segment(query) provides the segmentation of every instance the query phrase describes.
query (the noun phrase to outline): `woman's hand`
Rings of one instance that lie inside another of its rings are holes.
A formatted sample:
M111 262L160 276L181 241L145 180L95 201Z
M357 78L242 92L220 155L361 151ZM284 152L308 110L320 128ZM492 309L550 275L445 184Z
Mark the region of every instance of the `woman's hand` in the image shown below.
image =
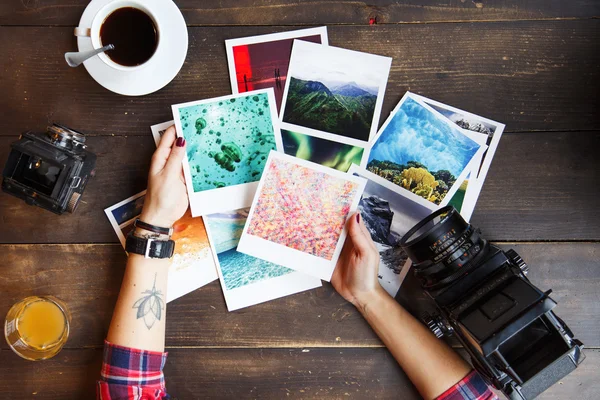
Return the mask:
M182 166L182 161L185 154L185 141L184 137L176 138L175 126L171 126L164 132L157 149L152 157L148 179L148 187L140 219L144 222L162 227L172 227L175 222L183 216L188 206L188 200Z
M348 235L331 280L332 285L343 297L354 305L362 312L368 303L376 297L384 293L383 289L379 283L378 277L379 253L366 227L360 217L360 213L356 213L347 221Z

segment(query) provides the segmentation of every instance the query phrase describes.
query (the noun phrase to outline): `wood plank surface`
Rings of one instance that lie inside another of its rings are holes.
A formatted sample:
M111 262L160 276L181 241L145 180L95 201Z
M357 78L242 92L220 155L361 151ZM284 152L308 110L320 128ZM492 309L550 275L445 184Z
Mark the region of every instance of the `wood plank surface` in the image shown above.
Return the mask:
M377 17L378 23L433 22L568 18L588 18L600 15L600 8L597 2L582 0L564 2L559 0L547 1L542 0L462 1L418 0L406 1L374 0L367 2L347 0L333 0L320 2L310 1L277 0L260 4L247 0L206 0L202 1L186 0L176 0L175 2L181 10L188 25L284 25L329 24L367 24L370 17ZM5 0L0 5L0 25L76 25L88 2L87 0Z
M369 349L300 348L292 349L218 349L170 348L165 371L168 392L180 400L199 399L348 399L420 399L413 387L386 349L381 348ZM87 349L77 350L65 349L53 359L35 363L20 359L9 350L0 350L0 377L0 397L13 400L53 400L94 399L94 385L99 373L102 354L100 349ZM600 389L600 382L597 378L597 372L600 368L600 350L587 350L586 360L572 373L538 397L539 400L558 400L571 399L576 392L578 400L595 400Z
M471 222L481 228L488 239L499 241L548 240L600 240L600 224L592 221L600 221L600 173L597 156L600 152L600 132L537 132L533 133L505 134L501 141ZM142 136L115 137L105 136L88 138L89 147L98 154L97 174L87 188L76 213L59 216L38 208L29 206L17 198L0 193L0 243L118 243L117 238L102 210L146 188L147 166L155 147L148 127ZM0 137L0 165L4 165L9 152L9 144L15 137Z
M508 132L600 130L598 114L600 85L600 19L573 21L526 21L462 24L422 24L375 26L329 26L329 34L332 45L394 57L383 107L381 124L406 91L410 90L505 123ZM189 27L190 44L186 62L179 74L167 87L155 93L140 97L126 97L108 91L95 82L84 68L71 69L65 64L63 53L77 49L71 28L41 27L0 27L0 47L3 56L0 60L0 107L6 115L0 121L0 135L13 136L27 129L42 129L49 122L56 121L93 135L146 135L149 125L171 119L170 104L224 95L231 93L224 43L224 39L289 30L283 27Z
M278 348L283 347L380 347L381 343L354 307L344 300L326 283L320 288L233 312L227 312L218 281L170 303L168 309L166 346L238 347ZM102 345L116 300L126 260L123 250L117 245L1 245L0 250L0 264L12 273L0 275L0 315L5 315L11 305L25 296L51 294L65 300L72 314L71 336L66 346L70 348L98 347ZM600 347L600 304L598 293L600 282L600 269L598 263L600 244L584 243L539 243L535 244L505 244L504 248L514 248L530 264L530 279L543 290L553 289L553 297L558 303L557 312L588 347ZM423 308L422 299L415 293L411 301L421 303L416 308ZM7 348L7 344L2 340L0 348Z

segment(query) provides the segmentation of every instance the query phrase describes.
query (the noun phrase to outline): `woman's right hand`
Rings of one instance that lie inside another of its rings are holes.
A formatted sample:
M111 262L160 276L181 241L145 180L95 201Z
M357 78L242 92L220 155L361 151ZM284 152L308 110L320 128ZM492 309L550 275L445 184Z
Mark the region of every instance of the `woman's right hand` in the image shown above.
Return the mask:
M358 212L347 221L348 235L331 279L332 284L337 292L363 312L370 301L385 293L378 280L379 253L359 213Z

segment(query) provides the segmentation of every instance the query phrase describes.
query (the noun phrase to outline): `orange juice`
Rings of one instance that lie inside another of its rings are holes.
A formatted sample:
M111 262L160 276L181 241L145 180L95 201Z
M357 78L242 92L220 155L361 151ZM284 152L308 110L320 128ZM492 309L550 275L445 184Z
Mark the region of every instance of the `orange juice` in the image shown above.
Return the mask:
M59 300L52 297L28 297L15 305L10 309L5 322L5 336L8 343L15 353L24 358L31 360L40 360L52 357L61 350L68 337L69 331L69 316L64 305Z

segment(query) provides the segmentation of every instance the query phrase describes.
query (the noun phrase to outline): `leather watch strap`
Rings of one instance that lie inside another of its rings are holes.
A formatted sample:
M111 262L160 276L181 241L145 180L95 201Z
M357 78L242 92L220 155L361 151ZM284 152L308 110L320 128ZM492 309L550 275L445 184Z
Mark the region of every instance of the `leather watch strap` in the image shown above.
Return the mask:
M139 254L144 256L146 258L157 258L162 259L167 258L171 258L173 255L175 247L175 242L171 240L164 241L150 238L142 238L134 236L131 231L126 240L126 246L125 250L129 253Z

